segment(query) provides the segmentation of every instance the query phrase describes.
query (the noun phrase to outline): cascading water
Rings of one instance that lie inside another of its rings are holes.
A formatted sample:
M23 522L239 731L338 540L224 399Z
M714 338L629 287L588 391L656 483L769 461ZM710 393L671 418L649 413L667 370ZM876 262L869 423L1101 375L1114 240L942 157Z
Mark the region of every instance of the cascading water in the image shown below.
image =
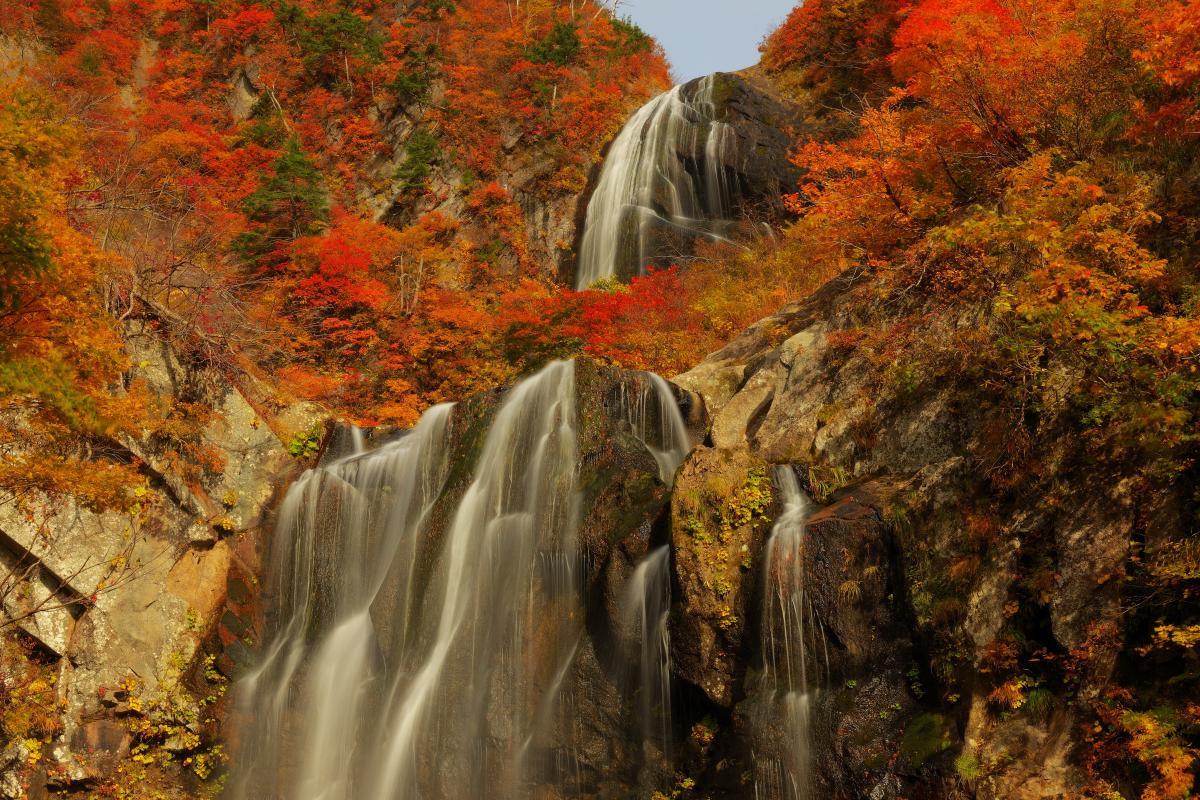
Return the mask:
M425 800L529 798L552 786L556 796L580 796L577 661L587 642L584 563L577 537L579 507L575 364L558 361L509 390L476 449L455 433L456 406L430 408L412 431L369 452L361 431L344 431L330 451L339 457L303 475L290 490L282 506L267 570L269 634L260 665L239 683L239 749L230 785L235 800ZM641 641L634 686L626 687L632 708L624 738L642 745L643 759L662 764L670 748L670 682L666 622L669 603L669 553L663 546L638 565L621 598ZM629 421L668 481L687 452L687 433L670 388L660 377L640 374L621 381ZM448 456L463 449L479 451L469 477Z
M622 610L627 627L637 633L638 651L633 656L637 672L635 684L644 760L648 763L668 764L671 758L671 669L668 621L671 601L670 578L670 546L662 545L646 555L634 570L622 600ZM674 483L675 475L691 448L691 439L675 397L666 381L654 373L642 373L638 383L621 383L620 407L635 435L656 459L660 479L669 486Z
M663 545L647 555L636 568L628 584L623 602L623 610L628 625L637 632L640 647L636 657L638 668L639 715L644 749L656 748L662 759L669 761L671 754L671 724L670 649L668 623L670 604L670 547Z
M635 434L653 455L658 465L660 478L669 486L673 484L676 471L691 450L692 442L678 405L668 383L655 373L642 373L648 385L630 386L622 382L621 407Z
M678 86L649 102L632 117L609 149L597 186L588 205L575 285L582 291L603 278L641 274L649 263L678 254L671 252L671 233L722 239L733 211L730 174L737 151L733 127L717 119L716 94L721 76L712 75L690 84Z
M576 540L574 364L557 362L513 389L497 413L469 484L440 541L423 535L448 472L445 450L450 407L431 408L411 434L373 453L352 456L307 474L290 492L283 508L270 570L279 577L279 630L261 666L240 686L246 722L233 797L299 800L390 800L421 797L521 797L529 769L570 769L570 756L534 763L555 724L555 698L581 633L580 580Z
M442 453L450 407L432 408L410 434L370 455L355 454L299 478L281 507L269 570L282 578L273 599L278 630L259 667L238 687L249 724L231 794L238 798L351 798L356 742L379 693L379 648L372 624L390 564L414 562L419 537L447 472ZM405 622L416 598L403 596L394 598L384 620L398 624L394 638L403 639ZM293 727L289 719L296 709L306 718L320 723Z
M533 727L544 715L527 711L541 708L559 683L553 679L569 660L580 631L575 502L576 424L573 363L556 363L516 387L504 402L487 436L473 480L462 499L449 528L431 588L424 599L428 644L409 659L410 672L396 676L378 740L381 758L365 796L382 800L422 796L421 784L439 781L421 771L442 771L443 786L471 787L470 795L521 796L530 744L541 732ZM550 674L537 675L534 646L548 647L558 656L537 661L554 666ZM418 757L432 749L438 756L423 764ZM505 715L499 727L489 717L498 710Z
M811 775L810 729L813 696L820 686L828 658L823 630L805 596L804 573L804 552L807 520L813 510L791 467L778 467L774 473L784 508L773 527L766 545L762 615L762 672L758 722L765 726L780 725L783 745L780 759L759 759L756 764L756 797L760 800L812 800Z

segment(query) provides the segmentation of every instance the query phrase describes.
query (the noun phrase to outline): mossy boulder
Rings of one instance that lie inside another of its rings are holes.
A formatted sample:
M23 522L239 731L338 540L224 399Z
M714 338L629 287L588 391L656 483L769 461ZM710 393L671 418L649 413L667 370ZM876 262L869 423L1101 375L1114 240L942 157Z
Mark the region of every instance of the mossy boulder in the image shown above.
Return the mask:
M699 447L685 463L678 476L672 501L671 541L675 554L675 580L680 592L672 610L671 627L676 674L698 688L715 704L731 708L735 693L747 666L741 655L749 620L754 619L758 587L754 568L775 515L776 503L766 463L751 457L745 450L719 450Z
M953 725L944 715L936 713L921 713L910 719L905 727L900 746L901 767L909 771L918 769L935 756L951 748L957 739L956 732Z

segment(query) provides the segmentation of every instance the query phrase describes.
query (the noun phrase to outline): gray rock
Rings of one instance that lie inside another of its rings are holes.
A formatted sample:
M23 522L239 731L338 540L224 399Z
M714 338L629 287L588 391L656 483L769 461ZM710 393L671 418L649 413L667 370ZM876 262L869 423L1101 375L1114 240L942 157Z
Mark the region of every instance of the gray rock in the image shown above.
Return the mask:
M977 797L1052 798L1078 796L1084 783L1078 760L1078 732L1085 715L1060 693L1044 718L1016 713L999 718L986 699L1000 678L949 669L944 658L980 665L996 642L1037 640L1027 646L1087 655L1080 688L1085 698L1111 679L1126 626L1120 599L1136 520L1156 519L1144 528L1158 546L1178 537L1182 522L1178 497L1160 492L1134 498L1134 480L1094 481L1069 471L1073 442L1070 432L1041 430L1052 446L1041 454L1041 469L1061 483L1053 487L1042 475L1022 477L1012 499L990 487L996 444L988 438L988 398L982 389L945 381L893 386L864 351L831 348L828 333L844 325L847 293L861 279L845 274L810 297L759 322L675 381L703 396L712 413L711 440L716 447L771 463L793 463L836 476L833 506L810 519L807 560L814 614L830 637L829 690L816 717L814 790L819 797L952 797L962 789L953 771L955 753L990 765L973 789ZM699 681L714 702L727 703L728 676L747 668L736 659L722 661L720 637L698 625L705 613L689 586L702 571L682 558L679 635L689 639L676 670L687 680ZM770 761L773 734L754 733L756 687L747 682L744 695L731 694L751 749ZM1047 419L1064 410L1079 377L1061 365L1050 364L1042 411ZM953 318L931 314L929 335L978 324L978 313L970 309ZM940 697L917 697L909 687L911 669L922 683L943 682ZM967 534L964 523L971 512L990 518L991 534ZM852 572L877 569L886 577L879 589L869 588ZM1055 505L1041 503L1040 491L1058 491ZM840 585L864 600L851 602L836 593ZM849 497L873 513L850 511ZM1037 575L1037 589L1017 580Z
M111 702L113 688L128 678L137 679L143 697L152 701L165 678L178 679L180 665L192 664L219 613L233 559L232 548L217 535L260 522L281 477L293 469L293 461L267 421L238 389L214 371L193 369L179 360L167 345L149 335L132 332L127 343L135 376L166 400L183 397L208 403L217 413L202 435L222 457L224 468L197 481L183 481L160 456L160 444L148 436L126 442L129 451L140 456L157 479L146 492L143 510L134 513L92 512L68 498L30 497L22 514L10 504L0 505L0 530L10 543L0 551L21 554L38 568L17 576L25 602L47 600L51 609L25 619L22 626L59 658L57 687L63 704L61 733L44 751L50 775L62 775L73 786L103 777L127 749L126 724L114 718L122 709ZM29 793L43 792L45 779L33 777ZM6 599L4 610L11 618L22 609Z
M1070 566L1061 572L1051 604L1051 620L1055 637L1066 648L1081 647L1095 633L1093 626L1114 625L1119 614L1120 589L1133 530L1130 499L1131 480L1113 486L1110 492L1091 499L1071 517L1060 519L1055 528L1055 539L1062 564ZM1115 658L1116 652L1097 657L1102 661ZM1096 675L1101 680L1108 675Z

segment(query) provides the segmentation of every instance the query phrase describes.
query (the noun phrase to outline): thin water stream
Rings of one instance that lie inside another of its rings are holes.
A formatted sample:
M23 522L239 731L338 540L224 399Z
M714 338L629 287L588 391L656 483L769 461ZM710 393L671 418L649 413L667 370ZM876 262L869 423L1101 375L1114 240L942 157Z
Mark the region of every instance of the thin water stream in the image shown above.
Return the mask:
M783 732L779 759L759 759L756 765L756 798L763 800L814 800L811 782L812 763L811 742L812 710L816 693L820 690L829 660L824 632L806 596L804 564L807 521L816 507L803 491L791 467L776 467L774 477L783 505L766 544L763 572L762 637L762 670L758 724Z

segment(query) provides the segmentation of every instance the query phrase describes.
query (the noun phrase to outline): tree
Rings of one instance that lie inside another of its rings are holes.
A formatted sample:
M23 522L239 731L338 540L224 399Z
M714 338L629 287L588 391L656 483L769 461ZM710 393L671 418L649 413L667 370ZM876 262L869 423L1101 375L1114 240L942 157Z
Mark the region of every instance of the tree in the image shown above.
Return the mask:
M438 155L439 145L437 138L431 133L423 129L416 129L405 144L405 160L396 168L395 175L402 191L416 191L423 190Z
M31 137L27 126L48 122L45 98L27 90L22 89L9 93L3 113L0 144L0 307L14 311L21 300L20 287L47 272L52 267L52 250L46 225L38 216L49 202L48 189L39 179L43 170L60 162L59 156L49 148L64 137L63 129L47 127L41 137Z
M239 247L248 260L259 259L270 255L280 244L292 241L302 236L315 235L328 220L328 201L323 177L312 161L303 151L297 138L292 136L287 142L283 153L273 162L270 175L262 179L259 187L243 203L243 208L252 225L251 229L240 238Z
M533 63L565 66L575 60L582 48L581 42L577 28L573 23L561 22L556 24L546 36L528 49L528 59Z
M352 83L351 64L357 70L378 62L382 53L382 39L372 32L364 19L346 8L338 8L308 18L298 11L293 12L299 32L298 36L305 66L312 72L327 79L343 75L347 84Z
M879 98L891 83L887 60L891 47L891 37L897 25L912 4L909 0L807 0L794 9L782 26L769 36L762 47L762 65L780 80L809 95L817 116L824 117L839 110L854 112L860 108L859 97Z
M107 316L101 299L102 281L111 261L84 235L69 225L70 190L78 184L79 132L61 122L61 112L45 93L19 78L0 87L0 245L6 250L0 271L0 296L6 301L0 315L0 405L4 413L0 429L0 491L8 500L35 491L71 493L93 508L124 508L133 501L131 491L143 482L134 465L110 463L88 465L79 455L77 441L110 442L119 431L128 431L146 416L137 392L114 393L125 358L112 319Z

